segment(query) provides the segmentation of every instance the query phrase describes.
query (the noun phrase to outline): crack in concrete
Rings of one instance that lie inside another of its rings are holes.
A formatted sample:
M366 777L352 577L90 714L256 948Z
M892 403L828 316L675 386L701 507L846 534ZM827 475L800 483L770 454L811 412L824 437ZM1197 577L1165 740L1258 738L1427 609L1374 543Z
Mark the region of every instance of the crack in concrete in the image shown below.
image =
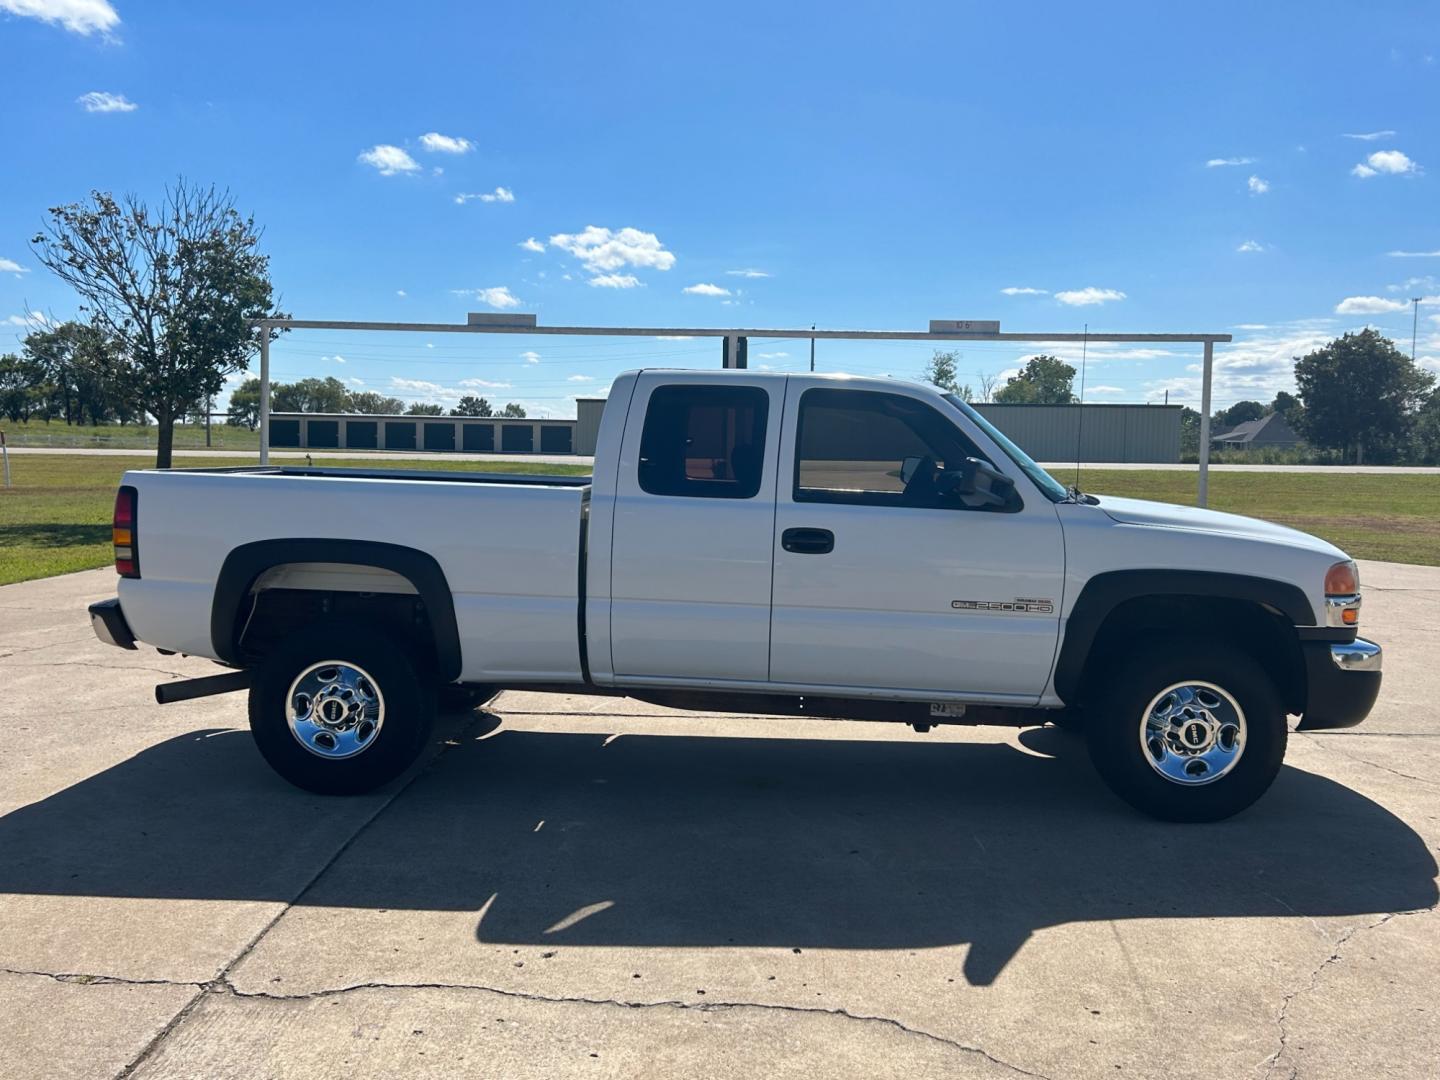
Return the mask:
M71 645L83 643L87 637L78 637L71 639L67 639L46 644L16 648L9 652L0 654L0 660L39 651L56 648L65 645ZM68 666L68 662L57 662L56 666ZM39 666L50 666L48 665L35 665Z
M1360 934L1377 928L1400 916L1421 914L1434 911L1434 907L1385 913L1374 922L1350 928L1334 942L1328 955L1311 973L1305 985L1286 994L1275 1022L1279 1032L1279 1044L1276 1049L1262 1064L1266 1066L1265 1080L1269 1080L1289 1048L1288 1014L1293 1001L1302 994L1312 991L1316 988L1325 970L1342 959L1341 950L1352 940ZM1299 1068L1295 1063L1288 1063L1289 1070L1287 1080L1297 1080Z
M138 671L147 671L182 679L196 676L170 670L141 665L118 665L104 664L92 661L68 661L62 664L40 663L27 663L8 665L14 668L42 668L61 667L66 668L79 667L94 668L102 670L131 672Z
M240 991L227 981L223 981L233 996L240 999L278 1002L320 1000L371 990L387 991L430 990L480 992L507 998L545 1004L577 1004L635 1010L662 1009L666 1008L696 1012L712 1012L752 1010L839 1017L856 1022L885 1025L906 1034L941 1044L969 1055L977 1056L1021 1076L1050 1080L1045 1074L1026 1069L997 1057L984 1049L910 1025L890 1017L852 1012L847 1009L742 1001L720 1001L692 1002L673 999L650 1001L632 1001L613 998L593 998L581 996L554 996L468 983L405 983L367 982L297 994L279 994L267 991Z
M43 978L66 984L87 985L159 986L205 988L208 984L202 982L161 979L140 979L108 974L90 973L54 972L0 967L0 975Z
M445 753L459 745L466 734L483 720L478 712L459 737L442 742L439 750L417 769L386 798L359 824L351 834L281 908L217 973L215 979L201 984L187 984L197 986L196 992L169 1021L116 1076L116 1080L126 1080L155 1054L173 1032L185 1021L207 994L218 992L236 993L229 979L230 973L245 960L276 925L350 848L362 833L417 780L432 768Z
M1410 774L1357 756L1337 747L1328 746L1316 740L1309 732L1297 732L1318 747L1337 754L1357 763L1369 766L1392 774L1401 777L1432 786L1440 786L1440 781Z

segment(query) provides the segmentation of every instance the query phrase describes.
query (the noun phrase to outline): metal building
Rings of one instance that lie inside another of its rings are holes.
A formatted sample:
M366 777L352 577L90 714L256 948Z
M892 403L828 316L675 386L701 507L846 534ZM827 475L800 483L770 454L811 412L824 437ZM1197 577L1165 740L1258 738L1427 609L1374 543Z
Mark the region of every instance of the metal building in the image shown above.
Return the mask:
M1182 406L1129 404L1045 405L1017 404L976 404L974 408L1038 462L1130 463L1177 463L1180 459Z
M589 450L577 451L575 443L576 420L531 419L273 412L270 422L270 446L276 448L364 449L486 453L499 452L558 454L593 453L593 441Z

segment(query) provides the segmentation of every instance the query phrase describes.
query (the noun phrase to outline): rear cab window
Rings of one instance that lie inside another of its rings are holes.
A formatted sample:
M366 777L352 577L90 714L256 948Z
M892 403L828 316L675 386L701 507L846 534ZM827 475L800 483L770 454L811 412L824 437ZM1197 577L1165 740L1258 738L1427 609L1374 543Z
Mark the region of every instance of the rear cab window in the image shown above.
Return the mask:
M638 472L639 485L644 492L660 496L740 499L754 498L761 487L770 397L761 387L694 385L658 386L650 395L642 434Z

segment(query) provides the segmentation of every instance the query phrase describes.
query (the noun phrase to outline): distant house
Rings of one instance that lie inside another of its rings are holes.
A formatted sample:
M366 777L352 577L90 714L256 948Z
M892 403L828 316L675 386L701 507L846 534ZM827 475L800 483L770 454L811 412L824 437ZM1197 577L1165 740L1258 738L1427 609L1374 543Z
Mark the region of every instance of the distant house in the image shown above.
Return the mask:
M1241 423L1232 430L1211 438L1212 445L1218 448L1239 449L1266 448L1290 448L1300 445L1302 441L1279 412L1274 412L1260 419Z

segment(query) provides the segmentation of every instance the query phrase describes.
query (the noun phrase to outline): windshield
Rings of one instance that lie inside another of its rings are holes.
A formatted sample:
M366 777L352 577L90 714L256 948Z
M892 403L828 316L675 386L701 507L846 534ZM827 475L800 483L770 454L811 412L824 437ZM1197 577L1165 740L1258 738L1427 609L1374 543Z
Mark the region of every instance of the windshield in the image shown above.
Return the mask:
M1067 489L1052 477L1022 450L968 404L952 393L943 397L990 437L1003 451L1052 502L1064 501L1068 496Z

